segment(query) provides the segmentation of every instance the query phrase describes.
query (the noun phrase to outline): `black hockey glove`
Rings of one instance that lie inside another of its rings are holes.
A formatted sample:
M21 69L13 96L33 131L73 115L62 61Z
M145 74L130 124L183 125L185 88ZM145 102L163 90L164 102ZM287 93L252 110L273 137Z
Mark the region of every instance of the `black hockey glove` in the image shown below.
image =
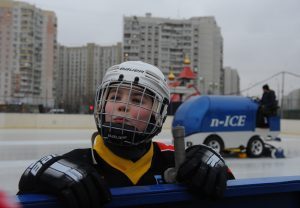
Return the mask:
M62 157L60 156L50 155L42 158L28 167L23 174L19 182L19 194L28 193L40 193L56 195L64 207L81 208L98 208L111 199L111 195L110 190L103 177L99 175L93 167L89 164L77 163L72 162L68 159Z
M190 191L197 193L202 194L207 197L214 198L222 198L226 187L228 176L228 168L225 163L222 157L210 147L203 145L196 145L191 147L186 150L186 158L182 165L179 168L177 174L177 181L181 183L185 183L188 187Z

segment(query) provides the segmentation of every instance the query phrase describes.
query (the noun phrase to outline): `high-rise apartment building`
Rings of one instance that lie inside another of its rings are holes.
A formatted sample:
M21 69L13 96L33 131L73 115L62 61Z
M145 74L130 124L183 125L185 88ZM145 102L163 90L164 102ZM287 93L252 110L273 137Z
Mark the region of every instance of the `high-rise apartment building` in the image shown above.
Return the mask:
M236 69L234 69L230 67L224 67L224 95L239 95L240 93L240 80L239 75Z
M145 17L129 16L124 16L123 35L123 60L140 60L158 66L163 72L167 76L171 68L176 76L183 68L183 61L185 56L189 57L191 61L191 66L197 73L197 86L203 94L211 93L212 94L220 94L221 85L221 73L223 58L223 41L220 29L216 22L214 17L193 17L189 19L174 19L153 17L148 12Z
M101 81L107 69L111 66L120 63L122 55L121 56L122 46L120 42L115 45L109 46L101 46L91 43L85 46L79 47L73 47L59 46L58 55L58 70L56 84L57 87L56 92L56 102L58 106L72 112L86 112L86 108L90 105L93 105L97 86Z
M56 45L57 23L56 16L53 12L42 10L34 6L26 3L8 0L1 0L0 3L0 104L12 104L23 103L36 105L41 104L45 106L50 107L54 105L54 100L53 96L55 91L53 83L56 54Z

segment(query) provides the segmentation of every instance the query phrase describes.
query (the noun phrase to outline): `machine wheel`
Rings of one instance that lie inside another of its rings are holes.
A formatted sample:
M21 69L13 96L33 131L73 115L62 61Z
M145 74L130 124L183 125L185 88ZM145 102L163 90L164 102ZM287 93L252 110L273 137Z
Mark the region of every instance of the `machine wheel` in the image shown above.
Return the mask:
M262 156L264 152L264 143L260 137L259 136L255 136L253 137L249 140L249 141L247 145L247 154L248 156L253 158L257 158Z
M203 143L208 146L215 150L216 152L221 153L224 151L224 143L223 141L219 136L215 135L211 135L207 137Z

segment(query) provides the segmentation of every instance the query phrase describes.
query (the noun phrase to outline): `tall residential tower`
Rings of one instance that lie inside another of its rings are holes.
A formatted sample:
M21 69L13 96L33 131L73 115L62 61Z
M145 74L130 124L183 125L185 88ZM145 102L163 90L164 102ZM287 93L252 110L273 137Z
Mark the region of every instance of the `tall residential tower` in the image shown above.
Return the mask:
M8 0L1 0L0 3L0 104L18 104L23 103L36 105L41 104L45 106L50 107L54 105L54 99L55 89L53 81L55 76L57 24L56 16L53 12L42 10L30 4L26 3Z
M213 17L193 17L189 19L174 19L153 17L148 12L145 17L129 16L124 16L123 35L123 60L140 60L158 66L166 76L172 68L175 75L179 74L183 67L183 61L185 56L189 57L191 61L191 67L197 74L197 86L203 94L221 94L221 71L223 63L223 40L220 29Z
M93 43L90 43L85 46L77 47L73 47L59 46L58 54L58 71L56 83L57 88L56 93L56 102L59 108L63 108L67 111L72 112L79 112L83 113L87 112L87 107L94 104L94 99L97 86L101 81L107 69L111 66L121 62L121 53L122 47L121 43L109 46L100 46Z
M240 78L238 73L237 70L230 67L224 67L224 95L240 95Z

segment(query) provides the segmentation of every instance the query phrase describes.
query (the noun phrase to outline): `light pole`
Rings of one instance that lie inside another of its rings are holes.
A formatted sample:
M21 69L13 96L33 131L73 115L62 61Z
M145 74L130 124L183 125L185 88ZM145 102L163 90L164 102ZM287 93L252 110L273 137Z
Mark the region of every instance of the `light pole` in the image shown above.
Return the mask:
M203 94L205 94L205 87L204 78L203 76L199 76L199 70L197 66L195 66L193 71L197 74L197 78L196 83L197 89L200 89L200 93Z
M212 94L215 94L215 89L217 89L219 85L217 82L211 82L210 81L209 86L212 90Z
M283 116L284 102L284 88L285 82L284 84L285 80L285 73L283 70L282 75L282 81L281 96L281 109L280 113L281 119Z
M125 53L124 56L124 61L128 61L128 53Z
M201 94L205 94L205 90L204 77L200 76L198 79L200 83L201 84L199 84L201 88L200 89Z

